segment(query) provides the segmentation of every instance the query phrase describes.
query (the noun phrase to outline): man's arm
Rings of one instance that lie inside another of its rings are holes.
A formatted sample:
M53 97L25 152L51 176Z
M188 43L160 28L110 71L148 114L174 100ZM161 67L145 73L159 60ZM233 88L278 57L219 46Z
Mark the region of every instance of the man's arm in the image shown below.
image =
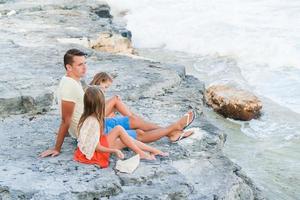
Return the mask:
M68 130L70 126L72 116L74 111L75 106L75 102L65 101L62 100L61 106L62 114L62 118L58 133L57 135L55 147L51 149L49 149L45 151L40 154L40 157L44 157L51 156L53 157L59 155L65 137Z

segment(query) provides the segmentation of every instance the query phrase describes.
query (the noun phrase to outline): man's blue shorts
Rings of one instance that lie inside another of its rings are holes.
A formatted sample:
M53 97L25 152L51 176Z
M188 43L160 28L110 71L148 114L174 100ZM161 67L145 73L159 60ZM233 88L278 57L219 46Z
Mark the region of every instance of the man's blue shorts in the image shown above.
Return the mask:
M130 136L135 139L137 138L137 135L135 130L130 130L129 117L127 116L119 116L117 117L109 118L105 118L105 134L108 134L114 127L119 125L123 127L128 134Z

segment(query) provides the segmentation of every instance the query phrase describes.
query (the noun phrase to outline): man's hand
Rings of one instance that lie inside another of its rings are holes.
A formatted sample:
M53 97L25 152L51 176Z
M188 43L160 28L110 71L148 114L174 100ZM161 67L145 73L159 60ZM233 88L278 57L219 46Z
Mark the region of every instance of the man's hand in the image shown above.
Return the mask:
M67 133L70 126L72 116L74 111L75 105L75 103L62 100L61 106L62 112L62 119L59 130L57 135L55 147L51 149L49 149L41 153L39 156L43 158L46 157L50 156L54 157L60 154L60 150L62 145L63 144L66 133Z
M124 159L125 156L123 155L125 154L121 153L123 152L117 149L116 148L114 152L118 158L123 159Z
M50 156L53 157L54 157L60 154L60 152L58 150L54 149L49 149L45 151L40 154L39 156L43 158L46 157Z

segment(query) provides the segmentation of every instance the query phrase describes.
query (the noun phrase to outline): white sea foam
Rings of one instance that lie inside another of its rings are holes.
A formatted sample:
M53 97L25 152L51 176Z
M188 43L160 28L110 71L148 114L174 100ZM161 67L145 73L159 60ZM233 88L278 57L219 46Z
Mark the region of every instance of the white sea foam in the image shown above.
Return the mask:
M217 55L229 57L237 61L237 65L248 83L256 92L269 98L280 104L300 113L300 33L300 0L283 1L279 0L247 0L243 1L235 0L179 0L175 1L171 0L107 0L113 10L117 12L128 10L126 17L127 23L127 28L133 32L133 40L134 46L141 48L146 48L161 47L172 50L183 51L190 53L195 53L201 55Z
M235 0L216 0L212 1L206 0L179 0L175 1L171 0L107 0L113 9L121 10L130 10L126 16L128 27L134 34L133 40L136 47L159 47L163 45L170 49L203 54L212 54L217 52L223 55L231 55L240 58L250 59L259 63L267 63L273 66L299 66L300 40L299 32L300 30L300 2L296 0L285 1L275 0L256 1L250 0L243 1Z

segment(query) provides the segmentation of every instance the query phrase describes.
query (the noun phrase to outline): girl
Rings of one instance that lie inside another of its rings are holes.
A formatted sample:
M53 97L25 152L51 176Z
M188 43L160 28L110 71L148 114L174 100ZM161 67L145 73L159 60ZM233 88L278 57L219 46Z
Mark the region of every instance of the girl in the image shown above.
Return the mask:
M119 150L125 147L128 147L136 153L139 154L141 159L154 160L156 155L167 156L168 154L156 149L136 140L132 139L125 131L121 126L117 126L110 131L107 135L104 134L105 124L104 120L105 110L105 101L103 93L99 87L93 86L87 88L85 92L84 99L84 111L80 119L78 126L78 131L79 135L78 140L78 147L75 151L74 156L74 160L82 163L99 165L102 169L108 167L109 163L109 159L110 153L114 153L118 158L123 159L125 155Z
M126 116L130 116L134 114L129 110L129 109L123 102L120 97L116 95L117 96L115 96L111 98L106 101L105 116L108 117L114 117L115 115L115 111L118 111L121 115ZM90 83L90 85L99 85L104 92L111 84L112 84L113 80L111 76L108 73L104 72L100 72L95 75L93 79Z

